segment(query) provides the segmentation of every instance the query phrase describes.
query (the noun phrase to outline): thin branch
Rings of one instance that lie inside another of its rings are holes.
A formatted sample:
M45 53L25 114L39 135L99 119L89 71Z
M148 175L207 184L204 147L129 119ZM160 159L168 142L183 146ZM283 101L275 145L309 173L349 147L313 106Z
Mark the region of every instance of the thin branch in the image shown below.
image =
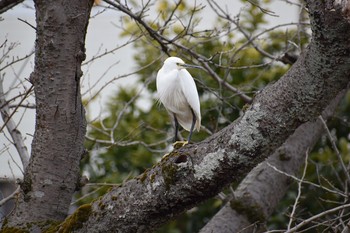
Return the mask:
M87 100L86 103L88 103L94 99L99 93L111 83L115 82L114 81L122 79L138 73L142 71L144 69L150 66L159 60L161 56L159 56L159 57L155 59L151 62L140 68L136 70L126 74L120 75L110 80L101 86L96 92L96 93ZM82 94L84 96L88 91L89 93L89 90ZM94 85L95 86L97 85L97 81ZM101 79L101 78L102 77L98 78Z
M32 85L29 89L25 94L25 95L19 103L18 105L8 117L6 121L4 123L0 129L0 132L2 132L2 131L8 122L12 117L19 107L31 92L33 90L34 86Z
M10 104L11 102L16 100L16 99L25 95L25 93L20 93L17 95L13 96L13 97L6 100L7 101L1 104L3 105L0 105L0 109L7 105L9 105L11 109L12 108L14 107L11 105ZM14 105L17 106L17 105L18 104Z
M267 162L267 165L272 168L276 171L282 174L286 175L286 176L291 178L298 182L303 182L303 183L311 185L318 188L322 189L331 193L337 194L344 197L347 197L348 195L342 192L330 189L321 185L307 181L303 181L297 177L287 173L283 171L282 171L271 164Z
M92 195L97 192L103 188L105 187L103 186L100 187L92 191L87 193L79 198L70 203L70 205L74 205L80 201Z
M17 106L28 109L36 109L36 105L34 104L20 104L22 105L12 104L14 105L9 105L9 108L16 108Z
M216 72L214 72L208 64L208 63L203 61L202 63L206 70L217 82L233 92L237 93L246 103L250 103L252 102L252 98L248 96L242 92L238 89L234 87L228 83L224 80L219 77Z
M8 201L14 198L16 194L17 195L18 194L20 190L20 186L18 186L14 192L8 196L0 200L0 207L6 203Z
M12 138L14 146L15 146L20 157L23 167L23 171L28 166L29 162L29 154L24 142L21 132L18 130L16 125L12 118L13 115L26 97L27 96L26 94L20 103L10 115L8 106L4 105L6 101L5 99L5 95L3 89L3 80L0 76L0 106L3 106L0 110L2 118L4 122L4 124L0 131L1 132L6 125L7 129ZM27 92L28 93L29 93L31 89Z
M276 13L270 10L263 8L259 5L251 0L247 0L249 3L256 7L263 13L274 17L278 17L278 15L276 15Z
M22 18L17 18L18 20L28 25L36 31L37 30L36 27L31 24L25 20L21 19Z
M26 55L21 58L16 59L15 61L11 62L0 68L0 71L2 71L7 68L11 66L16 63L26 59L30 57L34 54L34 52L33 50L30 54Z
M290 233L295 232L304 226L310 223L319 218L337 211L342 210L348 208L350 208L350 204L346 204L346 205L339 206L332 209L327 210L319 214L313 216L305 220L304 220L300 223L294 227L284 232L286 233Z
M322 116L319 116L319 118L323 124L324 127L326 131L328 137L334 150L336 153L336 155L340 163L344 173L347 179L348 184L350 185L350 176L348 171L345 165L341 155L332 136L325 121Z
M151 152L158 153L164 152L164 150L160 150L152 149L150 148L152 147L163 144L170 140L172 137L167 138L156 143L148 144L143 141L121 141L113 142L112 144L111 140L107 140L97 139L91 137L87 135L86 134L85 138L90 141L102 144L105 144L109 146L107 147L117 146L122 147L126 147L136 145L141 145Z
M179 0L176 4L169 16L167 20L165 20L165 21L162 28L159 32L161 33L159 34L163 34L163 33L169 23L172 19L173 15L174 17L175 12L182 3L182 0Z
M168 49L164 44L164 43L158 33L152 29L149 25L142 20L142 15L137 15L130 11L130 10L125 4L125 6L119 3L121 2L113 2L109 0L103 0L107 3L125 13L130 16L139 24L143 26L150 35L152 37L156 40L161 47L162 51L168 55L169 57L170 55Z
M112 187L123 185L120 183L88 183L84 186L114 186Z
M303 173L301 178L299 182L298 183L298 193L294 203L292 211L290 217L288 225L288 230L290 229L293 222L293 221L295 214L298 203L301 196L302 190L301 192L302 187L302 183L305 178L306 174L307 167L308 163L307 164L308 158L308 151L307 149L306 153L304 165Z
M123 44L112 49L104 52L101 54L97 54L99 55L94 56L89 60L83 62L82 65L83 66L105 56L105 55L112 54L116 51L124 47L125 47L130 44L135 42L136 41L141 38L142 35L139 35L134 38L130 38L128 41Z

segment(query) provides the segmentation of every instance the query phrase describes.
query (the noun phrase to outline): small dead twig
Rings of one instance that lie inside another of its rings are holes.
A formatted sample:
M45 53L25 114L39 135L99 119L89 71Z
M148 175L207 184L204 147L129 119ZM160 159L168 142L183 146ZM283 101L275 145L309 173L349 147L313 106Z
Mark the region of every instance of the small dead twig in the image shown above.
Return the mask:
M18 186L14 192L8 196L4 198L1 200L0 201L0 206L4 205L6 202L12 199L18 194L20 190L20 186Z
M332 136L331 132L330 132L328 127L325 121L322 116L319 116L319 118L321 121L323 125L325 130L326 130L327 135L333 148L339 161L343 171L347 179L348 184L350 185L350 176L348 171L346 167L339 151L336 145L334 138Z
M298 203L301 196L302 190L301 192L302 187L302 183L305 178L306 174L307 167L308 163L307 164L308 156L308 148L306 151L305 162L302 176L299 182L298 183L298 191L297 196L294 203L292 211L290 217L287 230L290 230L291 226L292 225Z

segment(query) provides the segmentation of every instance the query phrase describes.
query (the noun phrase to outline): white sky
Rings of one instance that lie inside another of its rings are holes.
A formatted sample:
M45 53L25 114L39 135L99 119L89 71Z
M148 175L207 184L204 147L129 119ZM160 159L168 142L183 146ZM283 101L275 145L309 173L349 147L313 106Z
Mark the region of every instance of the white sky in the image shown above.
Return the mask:
M29 53L34 49L35 33L34 29L29 26L18 19L19 18L35 26L35 13L33 9L25 6L32 6L32 1L25 0L25 4L21 4L1 15L4 20L0 22L0 46L7 38L8 44L12 42L19 43L17 47L11 52L10 57L7 61L11 61L13 57L21 57ZM126 46L117 52L96 61L89 67L83 67L85 75L82 85L82 93L85 93L88 88L94 84L95 80L101 79L99 85L102 85L117 76L129 73L135 70L134 64L132 58L135 51L131 46ZM126 39L119 38L120 30L113 25L113 21L118 23L121 12L111 10L99 15L90 20L86 42L87 60L102 51L111 49L123 44ZM4 136L3 132L0 132L0 177L5 177L20 176L21 172L16 164L21 164L15 149ZM280 17L267 16L270 26L285 23L296 22L298 17L298 9L280 0L275 0L270 9ZM6 91L14 82L17 86L20 80L28 79L33 67L34 57L26 61L13 66L13 68L6 70L6 74L2 73L5 77L4 90ZM34 130L34 126L35 114L34 110L28 110L23 114L23 110L20 111L14 115L14 120L20 123L18 127L22 134L25 138L25 142L29 150ZM108 86L90 107L91 117L96 117L102 112L106 101L114 92L118 90L118 86L133 83L129 76L127 79L118 81ZM238 13L242 6L236 3L238 1L223 0L218 2L222 5L228 5L227 7L232 12ZM209 6L203 11L205 16L202 21L203 26L211 23L215 16L209 10ZM23 91L23 85L13 89L7 97L7 99ZM106 70L116 62L119 63L105 73ZM205 0L197 1L197 3L202 2L202 4L207 5ZM94 8L92 16L100 9ZM0 118L0 127L4 124ZM3 151L4 146L9 149ZM3 49L0 49L0 53L3 53ZM4 65L0 63L0 68ZM30 86L27 82L26 87ZM19 73L22 67L23 71ZM19 75L19 79L15 78Z

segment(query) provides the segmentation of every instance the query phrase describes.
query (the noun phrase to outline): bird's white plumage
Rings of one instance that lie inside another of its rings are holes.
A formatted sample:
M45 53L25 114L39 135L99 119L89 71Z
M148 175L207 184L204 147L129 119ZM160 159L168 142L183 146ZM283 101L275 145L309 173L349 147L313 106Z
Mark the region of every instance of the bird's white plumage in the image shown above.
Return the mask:
M175 115L180 125L189 132L191 127L193 118L191 110L192 109L196 117L196 123L194 128L199 131L201 123L200 104L197 89L194 81L190 73L181 65L186 65L182 59L175 57L168 57L164 62L162 68L158 71L156 85L157 83L157 90L159 99L165 107L170 113Z

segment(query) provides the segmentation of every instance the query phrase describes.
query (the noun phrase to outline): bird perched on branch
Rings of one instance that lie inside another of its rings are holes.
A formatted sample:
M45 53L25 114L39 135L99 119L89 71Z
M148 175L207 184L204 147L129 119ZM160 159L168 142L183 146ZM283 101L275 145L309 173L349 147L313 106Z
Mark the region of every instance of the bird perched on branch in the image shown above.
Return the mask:
M200 68L202 67L187 64L181 59L177 57L170 57L165 60L163 65L158 72L156 81L158 96L160 101L174 119L175 129L174 143L178 141L178 131L179 123L185 130L189 131L189 134L187 143L189 143L194 129L198 131L200 130L201 123L200 104L197 89L194 81L191 75L185 68L189 67L192 68Z

